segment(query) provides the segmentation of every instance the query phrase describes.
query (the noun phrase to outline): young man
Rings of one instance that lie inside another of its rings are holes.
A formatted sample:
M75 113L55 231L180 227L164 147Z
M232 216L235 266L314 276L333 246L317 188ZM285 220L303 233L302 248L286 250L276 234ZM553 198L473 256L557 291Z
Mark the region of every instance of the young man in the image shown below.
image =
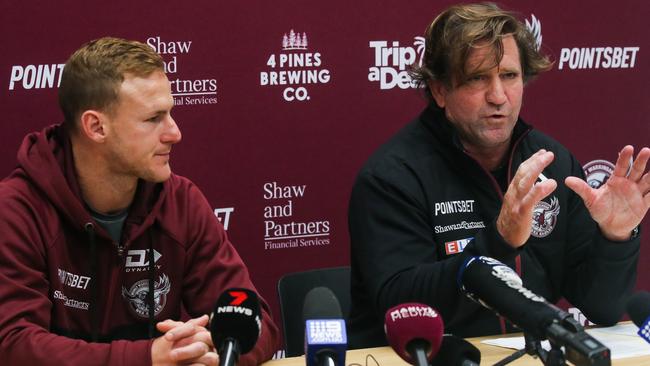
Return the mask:
M624 301L634 286L639 249L638 226L650 206L650 177L646 170L650 149L641 149L632 165L633 147L627 146L621 150L613 176L600 189L593 189L584 182L581 164L559 143L523 122L519 117L525 83L552 64L539 53L524 25L511 14L492 4L455 5L438 16L427 29L424 61L416 76L425 86L431 103L421 115L380 148L361 169L352 192L349 210L352 268L352 298L350 343L354 348L386 344L382 328L384 313L390 307L403 302L415 301L429 304L442 314L447 332L465 336L490 335L515 329L489 310L467 299L458 289L457 276L461 264L470 256L481 255L497 258L517 270L527 288L553 302L563 297L582 310L595 323L613 324L622 316Z
M217 298L227 289L235 287L254 289L247 270L201 192L192 182L171 172L169 161L172 146L181 140L181 133L170 113L173 106L170 84L163 70L163 60L150 47L139 42L113 38L104 38L87 43L75 52L66 63L58 96L66 122L26 136L18 154L19 167L0 184L0 296L3 300L0 311L0 359L7 364L33 364L44 365L81 364L123 365L218 364L218 358L206 327ZM278 331L269 314L268 306L262 301L261 333L255 348L240 359L240 365L256 365L270 358L279 345Z

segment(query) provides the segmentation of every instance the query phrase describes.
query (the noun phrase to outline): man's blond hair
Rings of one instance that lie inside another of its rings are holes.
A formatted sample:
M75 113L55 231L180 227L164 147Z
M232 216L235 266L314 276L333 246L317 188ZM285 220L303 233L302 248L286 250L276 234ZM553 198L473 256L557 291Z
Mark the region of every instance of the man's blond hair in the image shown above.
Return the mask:
M84 111L94 109L110 113L118 100L119 89L127 74L145 77L158 70L164 71L164 63L161 57L149 46L141 42L109 37L104 37L87 43L73 53L66 63L62 76L59 91L59 104L65 118L65 124L70 132L77 129L77 120Z

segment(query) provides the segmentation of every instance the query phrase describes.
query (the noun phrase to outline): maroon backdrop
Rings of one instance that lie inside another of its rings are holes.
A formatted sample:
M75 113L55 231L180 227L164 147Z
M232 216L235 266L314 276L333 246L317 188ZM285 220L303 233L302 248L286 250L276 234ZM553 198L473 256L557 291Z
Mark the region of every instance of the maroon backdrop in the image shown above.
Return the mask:
M308 269L349 264L346 206L355 174L370 153L426 105L418 90L411 88L403 73L410 63L419 61L422 48L418 38L435 15L452 1L391 1L317 2L292 0L272 1L198 1L182 2L69 2L1 2L0 25L3 37L0 65L0 99L3 111L0 175L7 175L15 164L15 153L24 134L62 120L56 98L60 66L75 49L88 40L107 35L142 40L164 55L177 106L173 113L183 132L183 142L174 149L173 166L176 172L192 179L205 193L251 271L256 284L279 318L276 284L282 274ZM649 145L650 96L647 19L650 3L634 1L596 1L588 2L503 1L502 6L517 11L540 32L542 47L556 62L553 69L526 87L523 116L532 124L563 142L584 163L600 159L614 162L622 145ZM646 219L637 287L648 290L650 277L649 258L650 228ZM596 168L595 179L604 177Z

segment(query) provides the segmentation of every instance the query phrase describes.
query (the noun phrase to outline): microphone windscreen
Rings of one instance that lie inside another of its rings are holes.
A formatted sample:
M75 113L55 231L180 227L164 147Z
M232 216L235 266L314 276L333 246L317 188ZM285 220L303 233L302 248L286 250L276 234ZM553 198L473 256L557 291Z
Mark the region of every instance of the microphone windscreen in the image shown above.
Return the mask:
M460 366L464 364L467 365L469 360L479 366L480 363L481 355L479 349L464 339L453 335L444 335L440 349L438 353L434 358L431 366Z
M638 292L632 295L629 299L627 303L627 312L631 319L637 327L641 328L650 315L650 293L644 291L642 292Z
M388 310L385 315L385 330L387 339L389 344L398 355L411 365L414 361L409 352L409 344L414 341L420 341L428 345L426 352L429 362L436 355L441 345L444 328L442 318L434 309L427 305L419 303L405 303L396 306Z
M343 317L339 301L333 292L328 287L315 287L306 294L303 304L303 322L312 319L342 319Z
M538 338L544 338L546 328L551 322L571 317L569 314L549 303L542 297L525 288L521 279L514 270L499 261L489 257L477 256L468 259L460 269L458 275L458 284L462 291L473 300L503 316L526 332Z
M325 359L329 357L336 365L345 365L345 361L347 346L347 339L346 328L339 301L335 295L329 288L323 287L316 287L309 291L305 297L303 304L303 320L305 324L305 361L308 366L325 364Z
M238 288L232 288L225 291L218 299L210 321L210 330L213 342L216 347L220 347L228 338L238 341L240 352L242 354L249 352L255 345L261 332L261 316L258 297L256 293L248 289Z

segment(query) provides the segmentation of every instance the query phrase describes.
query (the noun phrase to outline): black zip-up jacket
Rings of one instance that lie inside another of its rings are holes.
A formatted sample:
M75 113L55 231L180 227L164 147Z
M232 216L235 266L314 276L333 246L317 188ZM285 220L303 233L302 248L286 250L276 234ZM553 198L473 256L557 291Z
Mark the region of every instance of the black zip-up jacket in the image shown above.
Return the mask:
M564 297L595 323L607 325L617 322L623 314L624 302L634 287L640 243L638 236L627 242L612 242L604 238L579 197L564 185L566 176L584 177L581 165L562 145L519 120L516 124L502 184L465 152L453 127L438 108L431 105L422 114L376 151L361 170L354 185L349 206L349 227L351 239L352 305L349 323L349 339L351 348L386 345L383 329L384 314L390 307L406 302L420 302L430 305L442 315L446 332L466 337L496 334L517 330L492 312L473 302L460 292L457 283L458 270L467 256L484 255L500 260L519 272L526 287L553 303ZM557 189L536 206L530 238L522 249L512 249L497 232L495 222L501 208L504 192L520 164L540 149L552 151L556 158L543 172L544 177L556 179Z

